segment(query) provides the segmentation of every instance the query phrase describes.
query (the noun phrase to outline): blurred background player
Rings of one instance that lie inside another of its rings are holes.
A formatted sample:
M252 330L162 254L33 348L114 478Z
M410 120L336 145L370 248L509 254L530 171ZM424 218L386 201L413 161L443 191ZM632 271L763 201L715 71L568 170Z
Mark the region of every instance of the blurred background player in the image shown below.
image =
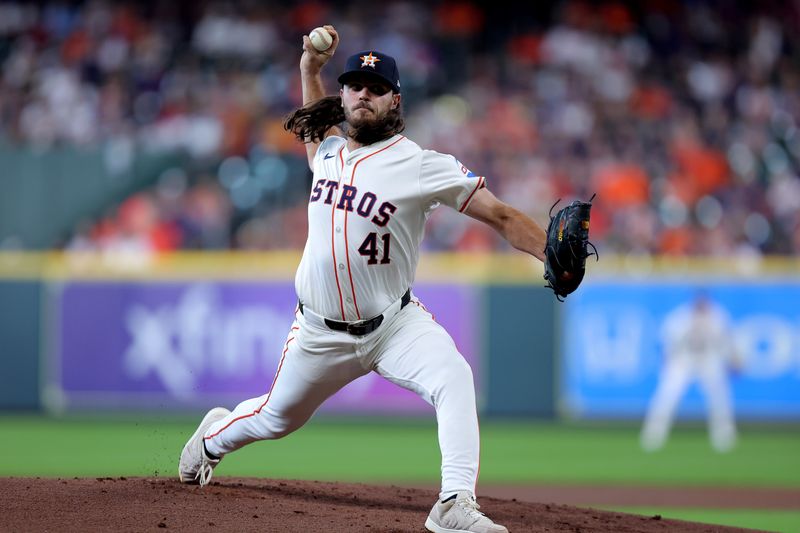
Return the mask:
M679 403L690 384L698 382L705 396L711 445L719 452L729 451L736 442L736 430L728 376L732 368L738 368L741 364L737 356L732 339L728 314L722 307L712 301L706 293L698 293L692 301L673 310L665 318L662 328L664 363L656 390L650 404L641 433L641 445L645 450L652 451L662 448L667 438Z

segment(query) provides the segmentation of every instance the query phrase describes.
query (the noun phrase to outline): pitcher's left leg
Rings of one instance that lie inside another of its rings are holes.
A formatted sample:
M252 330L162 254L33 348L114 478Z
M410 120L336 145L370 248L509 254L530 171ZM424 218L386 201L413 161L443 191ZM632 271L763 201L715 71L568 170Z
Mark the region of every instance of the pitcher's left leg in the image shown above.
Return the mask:
M423 309L412 303L404 309L387 325L387 329L381 333L381 340L376 346L376 354L373 366L379 374L395 384L415 392L435 408L438 424L438 436L442 459L442 480L441 495L442 500L465 490L474 495L479 467L479 431L473 375L470 366L458 351L450 335Z

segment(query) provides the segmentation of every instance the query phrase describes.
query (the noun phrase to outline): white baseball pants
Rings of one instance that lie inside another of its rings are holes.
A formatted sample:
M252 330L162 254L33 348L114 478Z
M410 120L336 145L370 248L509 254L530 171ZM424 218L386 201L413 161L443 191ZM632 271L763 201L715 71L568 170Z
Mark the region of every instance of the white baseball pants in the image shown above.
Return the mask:
M231 414L211 426L205 436L206 449L212 454L222 456L254 441L282 438L304 425L322 403L345 385L371 371L375 371L388 380L417 394L435 408L438 424L438 435L442 459L442 499L465 489L474 494L479 464L479 429L472 371L449 335L414 297L411 303L381 325L375 332L359 337L318 326L298 312L290 331L276 375L269 393L240 403Z
M688 356L676 356L667 362L648 410L640 437L643 449L650 451L660 449L666 442L680 401L690 384L697 378L705 395L708 411L708 424L711 443L714 449L721 452L729 451L734 445L737 437L730 390L725 368L722 362L714 360L699 362Z

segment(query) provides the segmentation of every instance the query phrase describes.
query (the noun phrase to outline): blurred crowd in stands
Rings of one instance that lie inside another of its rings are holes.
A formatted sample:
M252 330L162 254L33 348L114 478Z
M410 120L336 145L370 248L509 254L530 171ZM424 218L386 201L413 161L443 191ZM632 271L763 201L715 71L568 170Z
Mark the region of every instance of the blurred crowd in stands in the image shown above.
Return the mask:
M557 200L587 199L597 192L591 234L601 253L717 255L800 254L800 3L654 0L639 2L535 2L489 6L469 0L357 2L163 2L0 2L0 139L45 150L54 146L105 146L119 154L116 165L130 164L130 152L181 150L187 164L165 170L149 187L87 216L62 243L70 249L290 249L304 246L309 175L303 147L282 129L283 117L301 103L299 64L302 34L324 23L334 24L343 38L339 51L325 72L328 91L338 90L335 78L347 54L373 47L397 57L401 74L408 136L423 147L453 154L476 174L485 175L494 194L546 224L549 207ZM430 219L425 247L431 250L504 250L507 246L489 228L449 210L439 208Z

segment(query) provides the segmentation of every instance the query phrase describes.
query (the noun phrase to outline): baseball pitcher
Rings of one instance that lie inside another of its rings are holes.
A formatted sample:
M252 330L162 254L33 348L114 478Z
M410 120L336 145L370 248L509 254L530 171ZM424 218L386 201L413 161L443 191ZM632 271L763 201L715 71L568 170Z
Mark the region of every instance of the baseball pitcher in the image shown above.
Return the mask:
M349 57L338 81L342 85L337 96L326 96L320 72L338 47L339 37L333 26L324 26L334 42L324 53L315 49L308 37L304 36L300 65L304 106L290 115L285 126L305 143L313 180L308 203L308 240L295 278L299 304L269 393L240 403L232 412L220 407L208 412L180 454L179 474L182 482L208 484L214 468L224 456L254 441L282 438L303 426L326 399L358 377L372 371L420 396L436 409L442 464L442 490L424 525L433 532L507 532L480 512L474 495L479 463L479 431L472 371L448 335L411 291L427 218L434 209L444 205L490 225L516 248L544 262L547 234L536 222L496 198L487 188L486 179L470 171L453 156L423 149L400 133L404 130L401 81L395 59L376 50L367 50Z

